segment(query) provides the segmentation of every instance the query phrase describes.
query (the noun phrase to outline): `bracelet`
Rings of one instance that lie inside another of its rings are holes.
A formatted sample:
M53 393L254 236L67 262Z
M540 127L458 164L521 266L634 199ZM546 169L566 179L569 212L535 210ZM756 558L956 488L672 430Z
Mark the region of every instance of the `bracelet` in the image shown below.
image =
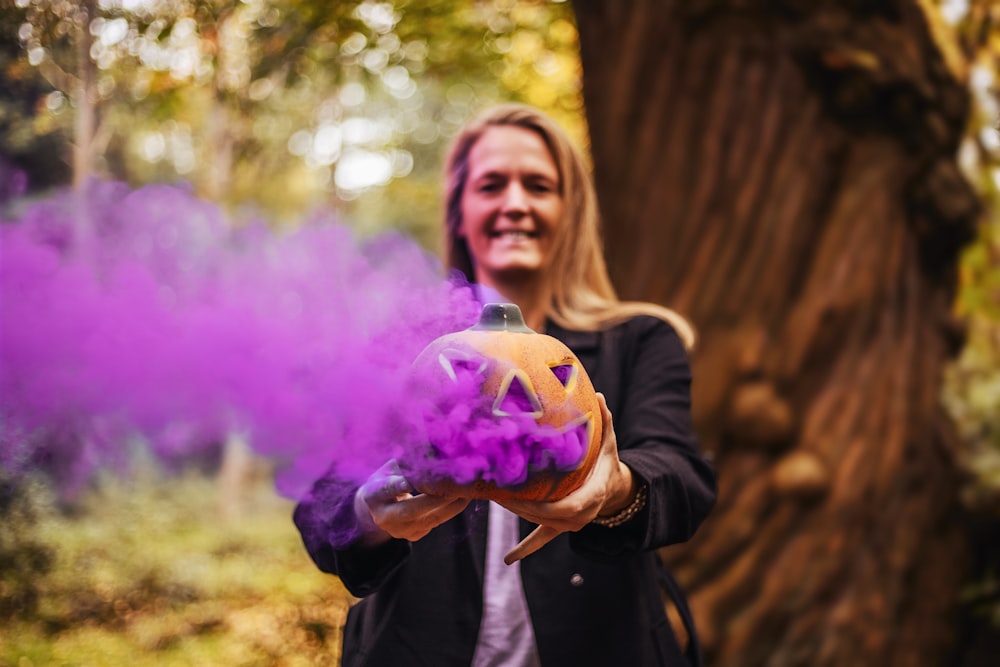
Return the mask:
M626 507L613 516L607 517L595 517L591 522L595 524L604 527L611 528L619 526L630 520L644 508L647 502L648 490L648 485L643 484L640 488L632 502Z

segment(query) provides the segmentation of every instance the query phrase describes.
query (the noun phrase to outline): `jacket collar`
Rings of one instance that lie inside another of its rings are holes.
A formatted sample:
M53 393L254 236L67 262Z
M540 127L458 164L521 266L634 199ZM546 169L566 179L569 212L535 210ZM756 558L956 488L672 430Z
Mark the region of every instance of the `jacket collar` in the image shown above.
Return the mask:
M561 327L550 320L546 320L545 333L558 339L576 352L593 350L599 348L600 338L600 331L587 331L571 330Z

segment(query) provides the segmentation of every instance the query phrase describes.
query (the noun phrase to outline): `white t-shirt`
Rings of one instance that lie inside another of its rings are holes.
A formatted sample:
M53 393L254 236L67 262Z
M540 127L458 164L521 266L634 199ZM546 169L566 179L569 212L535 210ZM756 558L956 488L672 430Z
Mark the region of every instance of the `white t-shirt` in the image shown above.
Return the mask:
M519 542L518 517L496 503L490 502L488 514L488 528L486 562L485 566L483 616L471 667L541 667L528 609L523 590L520 569L520 561L508 566L503 562L503 556Z

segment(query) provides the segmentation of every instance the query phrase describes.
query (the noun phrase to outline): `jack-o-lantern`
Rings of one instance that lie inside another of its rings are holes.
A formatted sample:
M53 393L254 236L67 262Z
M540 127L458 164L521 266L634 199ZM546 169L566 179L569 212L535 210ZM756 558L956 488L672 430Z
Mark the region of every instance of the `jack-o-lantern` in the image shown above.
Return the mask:
M498 500L510 499L553 500L562 498L580 486L597 459L602 435L601 413L592 382L574 353L556 338L534 332L525 325L519 308L512 304L486 304L478 323L467 330L442 336L428 345L413 363L414 389L425 394L428 407L424 422L427 447L404 461L412 482L420 491L441 495Z

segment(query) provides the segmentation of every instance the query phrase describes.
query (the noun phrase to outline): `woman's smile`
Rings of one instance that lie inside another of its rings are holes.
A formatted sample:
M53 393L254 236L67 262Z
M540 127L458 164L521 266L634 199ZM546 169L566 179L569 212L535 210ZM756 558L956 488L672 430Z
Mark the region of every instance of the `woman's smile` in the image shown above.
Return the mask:
M532 240L536 239L540 236L532 231L517 229L504 229L502 230L494 230L490 232L490 237L496 239L508 239L514 242L525 240Z
M473 262L477 282L501 290L504 283L539 274L550 256L555 236L561 223L564 208L559 171L543 138L531 130L512 126L496 126L484 132L469 152L469 175L462 194L460 236L466 239Z

